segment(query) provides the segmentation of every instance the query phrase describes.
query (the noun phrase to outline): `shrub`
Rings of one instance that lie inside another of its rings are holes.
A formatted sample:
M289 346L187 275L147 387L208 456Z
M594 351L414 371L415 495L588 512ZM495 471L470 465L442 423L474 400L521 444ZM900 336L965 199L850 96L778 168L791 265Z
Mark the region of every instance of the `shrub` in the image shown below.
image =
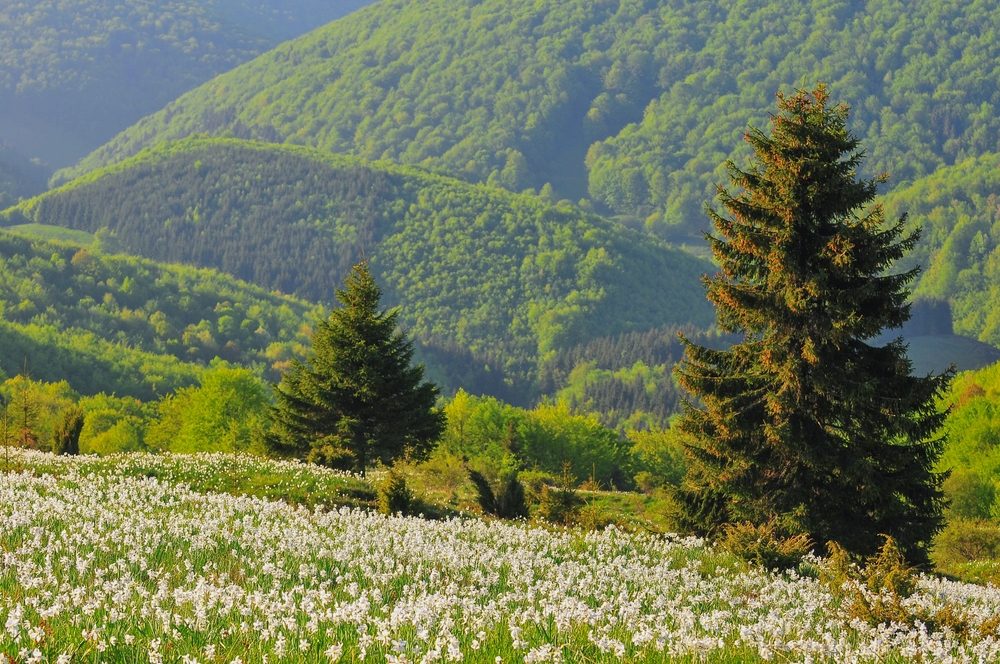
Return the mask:
M390 471L378 491L378 508L380 512L387 515L402 514L411 514L416 503L415 497L409 488L404 477L396 471Z
M984 477L975 471L967 468L961 468L953 471L945 481L942 488L949 503L948 508L949 516L967 519L988 519L995 501L996 489L991 479Z
M570 472L570 465L565 463L558 487L545 484L541 487L538 504L538 517L550 522L564 525L568 525L577 521L583 501L573 489L574 480Z
M83 411L79 408L74 406L65 411L61 422L54 435L52 449L55 454L68 455L77 455L80 451L80 436L83 429L85 419Z
M528 513L524 487L514 473L507 473L500 481L496 492L486 478L479 471L469 470L469 477L475 488L478 502L483 512L507 519L526 518Z
M723 528L720 543L723 548L740 558L768 569L789 569L798 566L813 547L813 543L807 534L783 535L775 522L771 521L764 524L756 525L746 522L727 525Z
M965 577L964 569L973 564L983 567L982 563L997 563L1000 558L1000 525L982 520L956 518L951 520L935 539L932 550L932 558L936 566L943 572Z

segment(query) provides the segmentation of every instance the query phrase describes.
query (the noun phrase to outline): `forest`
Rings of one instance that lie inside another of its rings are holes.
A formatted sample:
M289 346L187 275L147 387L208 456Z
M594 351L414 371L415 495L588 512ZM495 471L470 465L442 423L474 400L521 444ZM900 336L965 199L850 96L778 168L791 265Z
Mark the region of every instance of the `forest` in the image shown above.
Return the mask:
M475 185L405 167L372 164L292 146L282 147L229 139L194 139L148 151L128 161L94 172L3 213L6 225L40 223L93 232L106 228L123 250L158 260L179 261L215 268L256 284L329 304L336 284L358 258L369 256L392 304L404 304L401 321L422 346L438 350L439 357L457 347L471 353L479 366L497 368L528 402L537 393L538 371L560 349L596 338L671 324L708 325L711 311L697 289L697 277L711 268L703 261L565 203L555 203L485 185Z
M563 2L489 1L471 5L440 0L418 3L388 0L283 45L207 83L125 131L59 177L65 179L136 153L143 147L200 133L304 144L370 159L389 159L513 189L553 190L556 198L586 199L623 222L674 239L694 239L707 227L701 208L712 198L723 161L748 155L739 138L749 122L764 122L776 91L825 81L836 97L853 100L852 129L864 141L870 173L890 172L898 185L975 156L1000 151L998 72L998 14L987 0L930 0L865 3L838 2L778 3L768 0L700 3L572 0Z

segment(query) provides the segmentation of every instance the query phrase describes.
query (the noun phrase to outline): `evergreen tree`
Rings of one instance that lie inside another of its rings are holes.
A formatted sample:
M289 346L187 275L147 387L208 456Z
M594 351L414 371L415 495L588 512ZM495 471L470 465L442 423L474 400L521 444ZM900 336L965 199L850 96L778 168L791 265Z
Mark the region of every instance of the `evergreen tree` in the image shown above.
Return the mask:
M411 366L414 346L397 328L398 311L379 311L381 292L364 261L354 267L343 289L336 292L340 307L333 311L328 319L319 323L312 339L312 351L306 363L295 363L277 387L272 430L268 438L269 447L279 453L303 458L326 465L353 468L363 473L374 462L388 463L405 454L416 457L425 455L443 431L444 415L434 407L438 389L432 384L423 380L423 366Z
M76 455L80 453L79 443L81 434L85 423L85 414L78 406L74 406L64 411L61 423L55 432L52 449L55 454L68 455Z
M846 126L848 107L830 105L823 85L813 91L778 97L779 114L771 118L771 136L751 127L746 137L755 155L746 171L727 163L733 191L718 187L723 212L708 209L718 235L707 236L721 271L705 281L722 330L744 334L744 339L727 350L713 350L686 341L686 356L678 371L680 383L699 402L687 404L679 427L698 441L689 448L691 467L679 495L684 526L705 533L723 524L747 521L759 524L774 519L790 533L806 533L818 542L836 541L851 552L873 554L886 534L895 538L914 561L925 561L927 545L941 524L941 476L932 471L942 443L932 438L946 416L935 409L935 398L946 385L951 375L913 377L902 339L879 347L871 342L883 329L899 328L909 317L908 286L918 271L890 274L892 265L914 246L920 233L905 231L905 217L886 224L881 207L874 203L877 186L886 176L867 181L856 176L863 154Z

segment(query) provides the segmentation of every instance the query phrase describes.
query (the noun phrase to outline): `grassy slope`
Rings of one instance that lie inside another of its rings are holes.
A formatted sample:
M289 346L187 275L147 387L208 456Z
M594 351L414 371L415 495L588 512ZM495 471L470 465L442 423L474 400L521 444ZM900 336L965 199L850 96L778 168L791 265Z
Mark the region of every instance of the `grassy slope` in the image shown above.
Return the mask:
M707 324L712 318L696 278L711 267L695 258L570 206L550 204L541 199L383 163L372 164L302 148L216 139L194 139L147 151L130 160L91 173L6 212L9 223L50 223L92 232L103 226L113 230L125 249L160 259L179 260L217 267L272 288L298 287L299 295L326 300L348 266L362 255L368 255L391 304L401 304L403 322L424 344L464 347L488 364L502 363L522 380L532 374L536 362L553 348L603 335L673 323Z

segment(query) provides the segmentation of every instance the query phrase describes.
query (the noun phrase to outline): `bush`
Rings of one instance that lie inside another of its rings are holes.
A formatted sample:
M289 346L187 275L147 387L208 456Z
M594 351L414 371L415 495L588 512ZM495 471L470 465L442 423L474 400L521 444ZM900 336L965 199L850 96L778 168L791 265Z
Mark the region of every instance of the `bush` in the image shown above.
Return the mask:
M939 570L943 572L967 578L967 571L970 565L983 568L983 563L993 563L993 568L1000 559L1000 525L982 520L954 518L950 520L947 525L935 538L932 550L932 559Z
M790 569L798 566L813 547L813 543L807 534L783 535L774 520L764 524L756 525L746 522L726 525L723 529L720 544L724 549L748 562L770 569Z
M80 437L85 421L83 410L75 406L65 411L61 422L54 435L52 449L55 454L66 455L78 455L80 451Z
M566 464L559 479L559 486L542 485L539 495L538 508L538 517L550 522L564 525L568 525L577 521L583 501L573 489L574 480L570 472L570 466Z
M496 491L482 474L474 470L469 470L469 477L475 488L477 496L477 501L484 513L508 519L526 518L528 514L524 488L514 473L508 473L502 478Z
M390 471L378 491L378 510L383 514L389 515L402 514L411 514L416 503L415 497L409 488L404 477L396 471Z
M942 488L949 503L948 508L949 516L967 519L989 519L995 501L996 489L991 479L982 476L974 470L961 468L953 471L945 481Z

